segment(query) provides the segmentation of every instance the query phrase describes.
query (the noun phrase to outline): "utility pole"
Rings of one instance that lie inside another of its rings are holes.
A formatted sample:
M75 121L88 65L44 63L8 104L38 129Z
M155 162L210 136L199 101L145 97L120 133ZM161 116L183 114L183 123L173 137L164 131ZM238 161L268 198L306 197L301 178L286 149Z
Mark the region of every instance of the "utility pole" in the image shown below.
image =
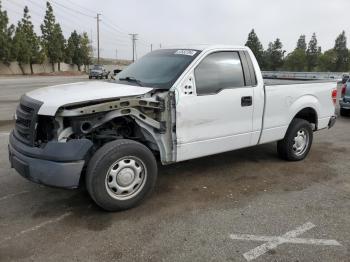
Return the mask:
M131 52L133 52L132 59L133 63L135 61L136 47L136 42L138 34L132 33L134 34L128 34L131 36L132 42L132 47L133 51Z
M115 52L116 58L116 63L117 65L118 55L118 49L115 50L116 54Z
M162 47L162 44L160 42L159 46L161 50Z
M151 51L152 53L153 50L153 44L150 45Z
M99 34L99 22L102 20L99 18L101 14L97 13L97 18L96 16L97 22L97 64L101 63L100 62L100 49Z

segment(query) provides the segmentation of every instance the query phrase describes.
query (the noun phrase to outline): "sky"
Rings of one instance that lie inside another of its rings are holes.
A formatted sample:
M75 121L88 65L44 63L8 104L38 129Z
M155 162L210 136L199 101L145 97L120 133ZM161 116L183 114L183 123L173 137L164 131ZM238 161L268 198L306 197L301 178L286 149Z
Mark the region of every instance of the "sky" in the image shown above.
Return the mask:
M344 30L350 34L350 24L349 19L344 10L348 10L350 6L350 0L186 0L62 0L49 0L53 7L56 20L60 23L66 38L75 29L79 32L87 32L92 39L95 56L96 54L96 14L100 12L100 56L108 58L131 59L132 55L131 39L128 33L138 33L137 54L138 58L150 51L152 43L154 49L170 47L200 44L221 44L244 45L247 39L248 33L254 28L265 49L269 43L277 38L281 39L284 48L288 53L295 48L298 37L302 34L306 35L308 42L313 32L317 34L318 41L323 51L332 48L336 37ZM4 9L8 11L10 22L16 24L23 14L23 9L26 4L29 8L36 31L40 34L40 28L45 12L46 0L0 0Z

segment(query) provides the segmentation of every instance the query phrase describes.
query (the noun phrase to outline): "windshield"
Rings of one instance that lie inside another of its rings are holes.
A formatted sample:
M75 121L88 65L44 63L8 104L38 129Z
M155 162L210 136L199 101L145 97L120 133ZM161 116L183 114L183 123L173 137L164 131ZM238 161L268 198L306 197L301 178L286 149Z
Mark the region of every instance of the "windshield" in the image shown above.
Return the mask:
M153 51L135 62L118 74L117 82L125 84L136 85L165 89L170 89L177 79L201 51L196 50L182 49L163 49L161 50Z
M96 65L94 65L93 70L102 70L102 66Z

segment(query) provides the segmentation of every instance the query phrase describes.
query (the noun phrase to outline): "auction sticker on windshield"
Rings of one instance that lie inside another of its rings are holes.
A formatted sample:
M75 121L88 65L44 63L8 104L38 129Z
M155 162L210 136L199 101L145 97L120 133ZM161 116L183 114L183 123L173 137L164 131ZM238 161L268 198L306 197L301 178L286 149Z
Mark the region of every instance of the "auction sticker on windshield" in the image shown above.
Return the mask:
M194 56L197 52L198 51L190 50L178 50L174 53L178 55L183 55Z

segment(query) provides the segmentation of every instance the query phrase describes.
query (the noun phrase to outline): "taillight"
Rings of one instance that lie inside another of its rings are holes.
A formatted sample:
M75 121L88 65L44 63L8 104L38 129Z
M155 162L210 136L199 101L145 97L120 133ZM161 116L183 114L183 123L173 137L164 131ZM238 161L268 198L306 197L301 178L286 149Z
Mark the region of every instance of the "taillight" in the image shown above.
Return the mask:
M347 87L345 83L342 87L341 94L342 98L343 97L345 96L346 88Z
M332 92L332 98L334 105L336 105L337 97L337 89L333 89Z

